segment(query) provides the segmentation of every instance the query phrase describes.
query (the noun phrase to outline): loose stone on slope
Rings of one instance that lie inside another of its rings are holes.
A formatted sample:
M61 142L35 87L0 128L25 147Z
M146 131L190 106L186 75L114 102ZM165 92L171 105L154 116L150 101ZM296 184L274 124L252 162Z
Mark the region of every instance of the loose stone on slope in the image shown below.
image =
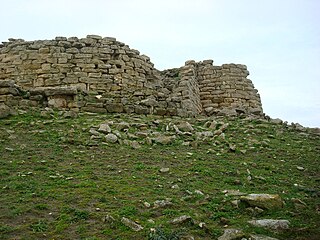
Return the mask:
M166 145L170 144L174 141L176 137L174 136L167 136L161 135L155 138L154 139L155 143L160 143L158 144Z
M225 228L224 233L222 236L218 237L218 240L232 240L241 239L246 236L245 235L242 230L238 229L226 229Z
M154 209L161 208L168 206L170 206L174 203L172 203L170 198L168 198L164 200L157 200L153 203L154 207L153 207Z
M250 235L251 240L279 240L276 238L270 237L262 235Z
M111 129L109 125L105 123L101 123L103 124L100 124L98 131L98 132L107 133L111 133Z
M123 131L130 128L130 124L126 122L121 122L117 124L116 123L116 127L119 131Z
M4 118L8 117L11 113L11 112L10 108L6 105L2 103L0 105L0 119L3 118Z
M252 220L247 222L255 226L273 230L284 230L289 229L290 222L287 220L280 220L266 219L263 219L259 220Z
M74 111L66 111L63 115L64 118L74 118L78 117L78 114Z
M182 122L177 125L177 126L180 131L185 132L190 132L194 131L194 129L190 123L188 122Z
M236 150L236 145L232 144L229 144L229 149L231 152L235 152Z
M123 217L122 217L121 221L124 225L128 227L134 231L139 231L143 230L143 227L135 222L127 218Z
M90 135L91 134L97 136L101 135L100 134L99 132L92 128L89 130Z
M246 196L242 196L240 199L240 200L249 204L250 206L263 208L264 209L276 209L281 208L283 207L283 203L282 200L278 194L249 194Z
M190 218L192 217L187 215L183 215L181 216L176 218L169 222L176 225L177 224L182 224L188 222L193 222L192 218Z
M118 141L118 137L114 134L110 133L108 134L107 134L105 138L107 142L114 143L116 143Z
M140 149L141 148L140 144L136 141L130 141L130 144L129 145L134 149Z
M103 218L103 222L105 222L111 224L115 222L115 220L111 215L107 215Z
M161 168L159 171L162 173L166 173L170 171L170 168Z

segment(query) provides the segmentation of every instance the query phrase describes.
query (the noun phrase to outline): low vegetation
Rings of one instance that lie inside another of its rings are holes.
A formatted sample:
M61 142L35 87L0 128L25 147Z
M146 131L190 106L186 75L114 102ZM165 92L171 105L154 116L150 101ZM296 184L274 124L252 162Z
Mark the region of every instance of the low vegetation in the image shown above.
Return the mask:
M298 130L289 125L251 118L196 118L192 119L166 118L156 116L80 114L72 119L59 112L23 112L0 121L0 239L190 239L218 239L227 227L241 229L245 235L259 234L280 239L317 239L320 235L320 137L307 129ZM247 194L256 193L279 194L285 205L277 210L253 208L238 200L237 194L228 194L236 191ZM250 225L248 221L261 218L268 219L285 219L290 221L290 229L283 231L273 231ZM102 123L107 123L118 139L116 143L106 142L105 133L97 131ZM186 121L192 126L193 131L177 133L176 125ZM143 227L137 232L120 220L124 218L128 219ZM169 136L171 140L164 143L156 142L155 138L160 136ZM188 216L188 220L176 224L172 221L181 216ZM202 133L211 131L213 135Z

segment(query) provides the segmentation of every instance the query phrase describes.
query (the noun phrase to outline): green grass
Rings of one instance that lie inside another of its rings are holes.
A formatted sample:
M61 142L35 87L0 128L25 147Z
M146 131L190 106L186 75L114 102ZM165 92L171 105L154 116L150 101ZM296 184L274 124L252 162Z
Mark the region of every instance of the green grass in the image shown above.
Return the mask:
M276 125L262 120L229 119L219 118L217 128L224 123L230 123L223 136L198 140L194 136L179 136L171 145L146 145L143 137L136 139L142 148L134 149L126 145L105 143L102 133L100 139L91 139L90 128L97 128L99 124L108 121L113 121L112 130L116 130L115 124L124 121L132 124L129 129L130 135L140 131L139 124L146 124L148 132L160 132L173 135L173 130L166 131L166 126L184 120L179 118L163 118L155 116L113 115L92 115L82 114L76 119L65 119L56 112L49 118L42 118L38 111L0 120L0 239L174 239L179 235L191 235L198 239L215 239L222 234L226 224L232 228L240 228L247 234L261 234L282 239L316 239L320 234L320 188L320 137L307 132L300 132L287 125ZM279 194L285 202L284 208L275 211L267 210L260 213L250 211L241 203L237 209L231 202L237 197L225 196L222 190L232 189L247 193L264 193ZM291 229L284 232L274 232L250 226L247 221L255 218L265 218L286 219L291 222ZM144 228L141 232L135 232L121 223L122 216L140 223ZM211 119L201 118L197 119L187 119L197 131L208 131L204 124ZM170 221L182 215L190 215L195 224L172 225ZM172 205L161 208L153 208L153 201L171 198ZM163 167L171 168L167 174L158 171ZM109 215L115 219L111 222L103 220ZM230 151L229 144L236 145L236 151ZM184 141L191 142L190 146L181 146ZM205 222L206 228L199 227L199 222ZM126 139L126 132L119 131L122 137ZM302 166L305 170L297 170L298 166ZM145 206L145 202L151 203L151 207ZM158 230L150 233L150 228ZM194 192L201 191L203 195ZM159 123L152 122L159 119Z

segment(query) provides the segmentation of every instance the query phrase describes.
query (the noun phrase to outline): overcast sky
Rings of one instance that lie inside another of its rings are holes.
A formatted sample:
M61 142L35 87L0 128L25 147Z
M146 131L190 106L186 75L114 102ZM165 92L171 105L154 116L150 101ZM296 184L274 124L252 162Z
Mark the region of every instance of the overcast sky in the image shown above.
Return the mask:
M9 38L22 38L26 40L52 39L58 36L70 36L84 37L89 34L113 37L148 56L159 70L182 66L186 60L193 59L199 61L212 58L217 66L225 63L237 63L246 64L250 72L250 77L261 96L264 112L274 118L280 118L289 122L298 122L306 126L320 126L320 0L267 0L263 1L253 0L0 0L0 41L5 41Z

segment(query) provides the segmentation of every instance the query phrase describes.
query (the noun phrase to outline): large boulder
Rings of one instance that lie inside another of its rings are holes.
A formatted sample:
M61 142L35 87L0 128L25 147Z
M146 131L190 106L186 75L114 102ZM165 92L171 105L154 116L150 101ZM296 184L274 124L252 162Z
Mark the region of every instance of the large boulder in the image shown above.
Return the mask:
M249 194L245 196L243 196L239 199L244 202L245 202L251 206L266 209L275 209L282 208L283 206L283 202L279 195L277 194Z
M248 221L248 223L253 225L254 226L261 227L272 230L284 230L289 229L290 222L287 220L282 220L266 219L262 219L260 220L256 220Z

